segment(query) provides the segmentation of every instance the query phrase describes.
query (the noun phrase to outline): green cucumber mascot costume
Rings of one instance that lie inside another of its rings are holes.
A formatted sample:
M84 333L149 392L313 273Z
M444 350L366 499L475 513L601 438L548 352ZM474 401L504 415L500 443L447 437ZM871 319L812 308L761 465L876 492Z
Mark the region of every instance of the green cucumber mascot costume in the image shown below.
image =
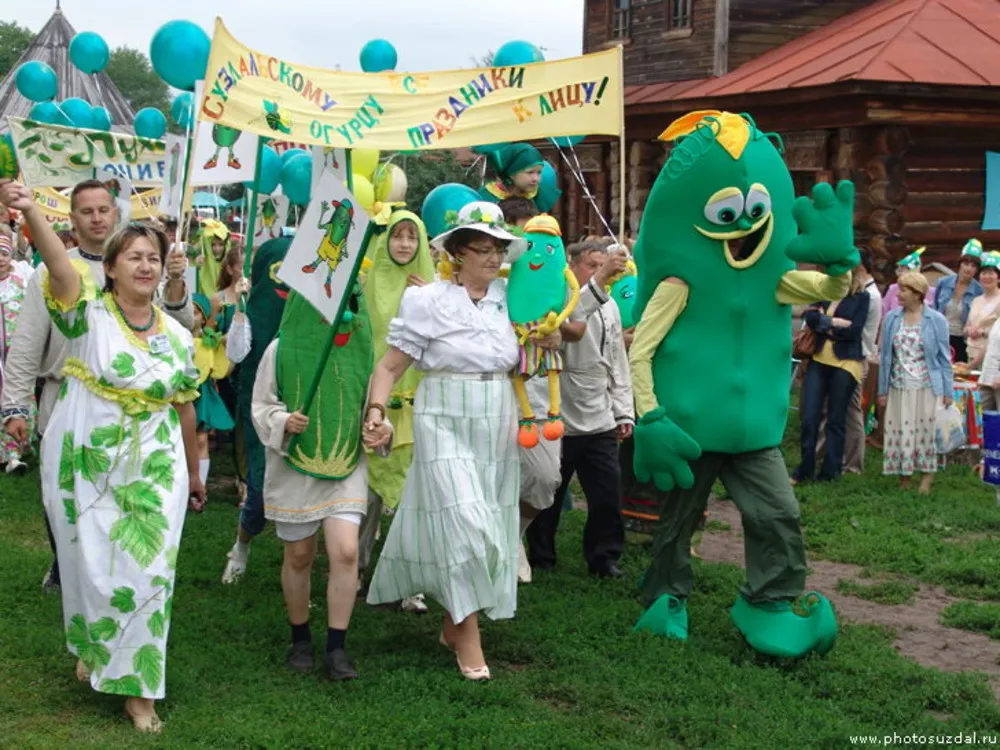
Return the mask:
M520 351L514 386L521 414L518 441L522 448L534 448L539 441L534 414L527 394L526 381L535 376L545 376L548 381L550 410L542 432L546 440L558 440L563 436L564 428L561 419L559 377L562 367L562 352L540 347L538 341L557 331L578 303L580 288L575 276L568 268L559 224L553 217L543 214L530 220L524 227L525 250L512 259L507 292L509 315L516 332Z
M246 313L251 326L252 336L250 352L241 364L238 388L238 410L244 425L252 425L251 410L253 386L261 358L278 331L286 301L290 290L276 275L291 243L291 238L279 238L263 243L254 254L251 271L251 290L247 302ZM259 492L263 490L265 456L264 449L254 429L250 428L245 430L248 469L247 481L251 488ZM242 524L248 530L255 528L253 524Z
M721 479L742 514L746 542L746 580L729 614L753 650L772 656L793 657L832 649L838 629L831 602L814 592L803 597L806 569L798 506L779 447L786 427L791 375L791 305L843 298L860 255L853 245L853 183L817 184L810 198L795 199L791 178L772 136L760 132L748 116L710 111L691 113L672 124L660 137L676 143L648 198L635 251L638 276L634 315L638 322L630 356L639 422L635 429L635 474L640 481L652 481L664 493L651 564L641 584L646 609L635 628L684 641L688 634L687 600L693 585L689 543L715 480ZM824 266L827 274L794 270L796 262Z

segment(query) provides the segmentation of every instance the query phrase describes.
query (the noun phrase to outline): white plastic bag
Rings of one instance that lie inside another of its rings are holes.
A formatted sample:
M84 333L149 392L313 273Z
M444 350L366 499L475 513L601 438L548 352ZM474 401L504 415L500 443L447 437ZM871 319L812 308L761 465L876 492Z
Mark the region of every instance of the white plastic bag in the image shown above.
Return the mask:
M937 454L947 454L962 448L966 442L962 416L955 404L945 407L943 403L938 405L935 417L935 442Z

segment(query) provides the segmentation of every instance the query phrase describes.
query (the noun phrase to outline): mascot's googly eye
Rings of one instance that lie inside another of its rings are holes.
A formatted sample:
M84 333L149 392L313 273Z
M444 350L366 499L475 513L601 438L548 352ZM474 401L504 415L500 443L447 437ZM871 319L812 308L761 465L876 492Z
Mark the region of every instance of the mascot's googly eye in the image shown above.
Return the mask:
M281 267L281 260L272 264L269 269L269 276L272 281L279 285L285 283L277 277Z
M727 225L736 222L744 211L745 204L743 195L737 188L728 188L717 193L710 198L704 209L705 218L710 222L717 225Z
M771 199L769 194L764 186L759 184L753 184L747 195L745 213L750 219L755 221L760 219L769 214L771 210Z
M534 249L534 242L529 240L526 245L526 251L530 251Z
M556 249L556 245L552 244L547 244L546 247L546 251L548 255L552 255L555 253Z

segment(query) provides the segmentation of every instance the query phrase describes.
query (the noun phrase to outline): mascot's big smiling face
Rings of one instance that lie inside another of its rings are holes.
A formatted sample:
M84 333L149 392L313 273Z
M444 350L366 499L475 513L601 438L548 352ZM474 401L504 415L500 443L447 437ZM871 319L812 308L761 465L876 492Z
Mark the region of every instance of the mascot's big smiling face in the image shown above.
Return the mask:
M745 193L737 187L728 187L718 191L710 197L704 208L704 218L709 223L708 228L695 223L694 228L704 236L721 242L725 260L732 268L740 270L753 266L767 250L773 233L773 219L770 194L765 186L754 182Z

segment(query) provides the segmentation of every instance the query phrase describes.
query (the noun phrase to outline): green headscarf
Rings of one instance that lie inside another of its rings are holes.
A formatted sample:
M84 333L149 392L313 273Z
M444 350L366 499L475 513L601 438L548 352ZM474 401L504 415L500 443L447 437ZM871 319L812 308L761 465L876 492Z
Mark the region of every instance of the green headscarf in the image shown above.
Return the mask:
M543 165L544 161L540 153L535 147L525 143L512 143L488 154L488 161L498 176L496 180L485 184L479 189L480 196L485 200L496 203L512 196L512 177L520 172ZM537 188L528 198L534 200L538 193Z
M412 274L429 283L434 281L434 267L425 225L415 213L405 210L392 212L386 231L373 240L370 256L372 263L365 280L364 293L370 316L376 363L384 355L388 347L386 340L391 320L396 317L401 299L407 288L407 277ZM422 374L414 368L410 368L396 384L386 406L390 409L389 418L394 428L394 446L399 447L413 443L411 408L404 408L412 399ZM401 265L394 260L389 251L389 240L395 227L404 221L411 221L416 227L418 243L416 253L407 264Z
M297 471L323 479L344 479L354 471L360 458L362 413L373 368L372 333L365 301L357 284L344 314L351 313L350 319L340 325L337 341L324 365L318 390L308 412L309 426L296 440L295 448L286 460ZM278 335L276 370L279 396L290 412L300 409L330 332L329 324L304 297L292 291L285 306Z

